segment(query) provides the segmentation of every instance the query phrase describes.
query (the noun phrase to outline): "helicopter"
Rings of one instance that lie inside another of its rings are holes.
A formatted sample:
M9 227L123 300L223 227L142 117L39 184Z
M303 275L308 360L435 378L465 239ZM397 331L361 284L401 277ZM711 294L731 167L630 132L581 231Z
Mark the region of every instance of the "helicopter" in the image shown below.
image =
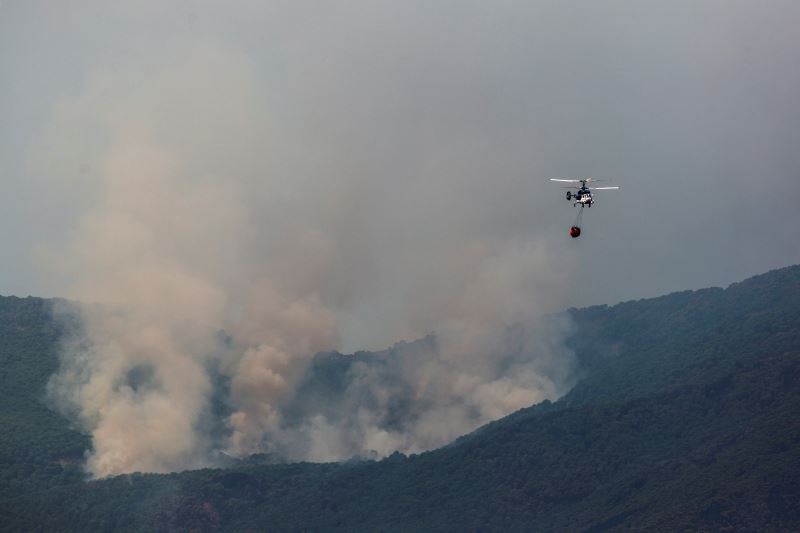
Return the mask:
M591 207L594 202L591 191L596 190L618 190L619 186L599 187L590 187L586 184L602 180L596 180L591 178L577 179L573 179L551 178L550 181L572 183L580 183L580 186L572 185L562 187L572 189L576 189L576 193L569 189L566 194L566 199L573 202L573 207L580 205L580 209L574 223L569 230L569 234L573 239L581 236L581 226L584 207Z
M594 202L591 191L596 190L617 190L621 187L616 186L602 187L588 187L587 183L602 181L590 178L578 179L569 179L551 178L549 181L573 183L581 183L580 187L576 186L563 186L563 188L573 189L577 189L576 193L569 189L566 194L566 199L573 202L573 207L579 205L582 207L591 207Z

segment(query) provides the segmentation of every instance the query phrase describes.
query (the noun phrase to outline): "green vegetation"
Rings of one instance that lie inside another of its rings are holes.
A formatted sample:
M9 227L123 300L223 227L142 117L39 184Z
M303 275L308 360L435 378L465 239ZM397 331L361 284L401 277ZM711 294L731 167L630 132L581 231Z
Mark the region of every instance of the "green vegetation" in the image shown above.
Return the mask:
M728 288L677 293L659 298L569 311L580 334L569 340L581 363L582 379L565 398L528 408L488 425L440 450L409 457L396 454L382 461L339 464L244 465L222 470L203 470L168 475L134 474L98 481L83 482L73 461L88 443L42 403L46 380L56 366L55 351L60 333L42 300L0 298L0 340L2 420L0 510L4 530L242 530L567 530L571 531L642 530L800 531L800 267L790 267L747 280Z
M79 465L84 451L89 445L89 439L70 428L67 421L45 405L45 384L58 365L57 349L62 327L51 317L51 307L54 302L35 298L9 298L0 298L0 432L0 510L5 510L7 502L23 493L62 484L73 484L84 479Z

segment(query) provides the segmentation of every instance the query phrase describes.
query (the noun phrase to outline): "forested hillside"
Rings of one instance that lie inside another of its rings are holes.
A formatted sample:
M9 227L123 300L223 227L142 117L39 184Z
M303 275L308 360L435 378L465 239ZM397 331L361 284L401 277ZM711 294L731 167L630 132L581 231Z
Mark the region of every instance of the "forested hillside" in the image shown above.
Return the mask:
M728 288L681 292L658 298L568 311L575 325L569 342L580 363L581 380L564 398L518 411L438 450L409 457L396 454L384 460L335 464L247 465L221 470L206 470L167 475L137 474L90 482L82 481L74 461L88 442L41 402L47 377L56 368L55 349L59 333L42 299L0 299L0 341L3 431L1 517L6 530L332 530L537 530L600 531L634 528L640 530L799 530L800 522L800 267L790 267L752 278Z
M0 428L0 509L4 510L9 499L29 490L64 483L75 483L83 478L79 464L90 440L68 426L67 421L45 404L45 383L58 366L57 349L62 327L50 314L54 301L35 298L0 297Z

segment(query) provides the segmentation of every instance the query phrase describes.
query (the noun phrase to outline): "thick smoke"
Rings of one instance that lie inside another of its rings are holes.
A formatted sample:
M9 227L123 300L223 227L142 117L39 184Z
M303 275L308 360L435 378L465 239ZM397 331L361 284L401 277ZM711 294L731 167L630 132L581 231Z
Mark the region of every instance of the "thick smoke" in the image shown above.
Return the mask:
M504 331L493 349L482 353L449 354L447 343L432 335L411 343L402 342L383 352L359 352L353 355L319 354L314 360L283 410L284 425L272 441L276 455L290 459L333 460L355 454L362 456L382 456L397 450L407 453L415 453L446 444L467 431L518 409L562 394L570 379L569 353L558 343L569 324L560 316L550 316L526 327L519 325Z
M167 48L143 49L91 75L77 96L62 101L38 153L43 174L55 177L51 186L74 200L78 220L65 244L41 250L41 260L59 292L81 303L80 330L65 341L60 372L51 380L50 394L92 434L93 448L86 465L96 477L134 471L164 472L213 464L217 451L236 456L268 451L290 459L336 460L358 455L424 450L439 446L489 420L562 392L569 379L570 358L559 342L568 325L536 318L561 306L559 295L570 274L553 257L548 226L504 231L518 186L502 192L506 174L518 181L522 160L509 160L504 139L489 139L476 104L499 105L434 85L461 82L471 68L490 68L487 63L449 67L439 60L410 67L394 56L384 68L358 48L331 51L351 60L334 71L327 61L309 58L322 50L312 44L287 42L286 63L257 64L242 48L179 38ZM321 351L386 346L397 340L421 338L433 330L436 335L374 355L326 356L344 366L326 375ZM263 72L280 64L286 69L278 83ZM387 43L387 52L402 55L404 43ZM326 388L320 377L340 380L338 387ZM214 413L221 418L221 431L212 429Z

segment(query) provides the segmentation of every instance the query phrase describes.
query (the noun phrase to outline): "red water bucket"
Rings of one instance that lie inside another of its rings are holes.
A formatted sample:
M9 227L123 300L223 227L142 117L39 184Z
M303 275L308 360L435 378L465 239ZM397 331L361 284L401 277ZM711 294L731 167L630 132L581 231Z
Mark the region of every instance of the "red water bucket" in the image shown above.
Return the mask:
M570 229L569 233L572 238L576 238L580 236L581 232L581 231L580 227L576 226L572 226Z

